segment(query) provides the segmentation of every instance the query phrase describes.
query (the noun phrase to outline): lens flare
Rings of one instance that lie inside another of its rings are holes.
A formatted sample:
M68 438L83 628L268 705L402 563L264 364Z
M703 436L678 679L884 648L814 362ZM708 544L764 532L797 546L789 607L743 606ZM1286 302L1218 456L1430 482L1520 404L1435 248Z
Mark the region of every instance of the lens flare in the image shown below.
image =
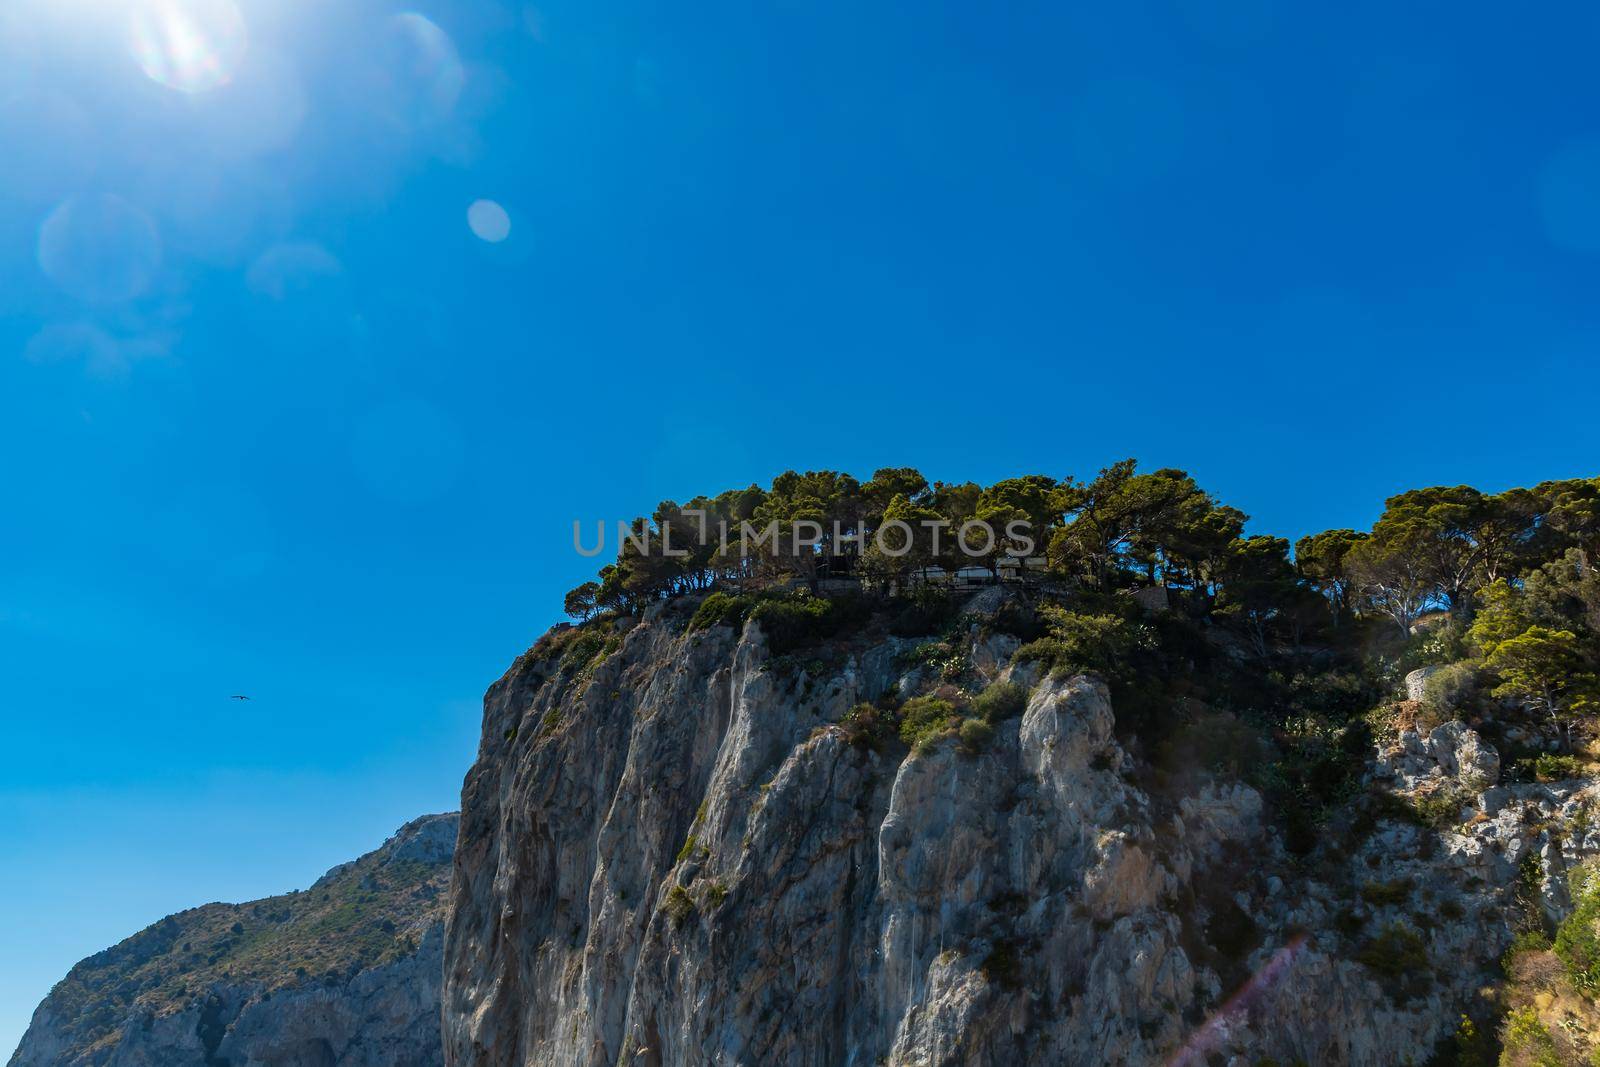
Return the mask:
M465 85L465 70L453 41L445 31L425 16L409 12L392 16L387 31L378 43L378 54L388 82L388 104L396 121L407 127L424 127L443 122L452 114Z
M1274 991L1274 987L1284 982L1307 944L1307 936L1300 932L1282 947L1216 1012L1167 1060L1166 1067L1202 1067L1211 1062L1224 1045L1230 1030L1241 1024L1253 1006Z
M119 196L102 194L70 197L51 212L40 227L37 252L38 263L44 274L69 294L90 303L111 304L129 301L147 291L159 264L162 252L156 227L148 215Z
M296 241L276 244L256 259L247 272L246 282L252 292L280 301L297 294L309 291L322 281L340 276L344 270L338 259L323 247L312 242Z
M203 93L230 82L246 49L246 33L242 16L232 0L148 0L134 10L132 20L132 50L145 74L159 84L187 93Z
M31 338L24 349L24 357L34 363L81 363L89 376L105 380L113 380L127 376L127 362L117 341L98 326L88 322L53 323L44 327Z
M505 241L509 237L511 230L511 221L505 209L494 200L480 199L470 205L467 215L469 227L475 236L488 243L495 244Z

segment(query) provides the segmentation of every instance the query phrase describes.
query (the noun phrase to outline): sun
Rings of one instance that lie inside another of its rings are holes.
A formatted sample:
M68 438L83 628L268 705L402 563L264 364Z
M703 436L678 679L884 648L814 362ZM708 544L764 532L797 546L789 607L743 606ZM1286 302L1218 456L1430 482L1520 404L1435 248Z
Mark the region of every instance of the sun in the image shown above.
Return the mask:
M131 48L144 74L160 84L185 93L202 93L227 84L236 72L247 48L246 27L242 16L232 0L143 0L133 6L130 15Z

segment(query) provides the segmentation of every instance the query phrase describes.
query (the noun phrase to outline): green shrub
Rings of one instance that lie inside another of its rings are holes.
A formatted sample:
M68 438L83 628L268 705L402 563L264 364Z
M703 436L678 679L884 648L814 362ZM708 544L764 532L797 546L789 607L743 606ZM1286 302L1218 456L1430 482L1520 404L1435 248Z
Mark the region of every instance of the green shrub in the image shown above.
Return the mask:
M1503 972L1510 975L1515 957L1522 953L1547 951L1551 949L1551 941L1542 929L1523 930L1516 933L1511 944L1503 955L1501 960Z
M785 591L767 590L748 594L713 592L697 608L688 625L689 633L721 624L738 630L748 619L757 622L767 639L769 650L777 657L831 638L866 620L872 612L871 602L858 594L832 597L812 595L807 590Z
M889 630L895 636L914 637L940 633L954 620L959 604L945 589L923 584L913 590L910 596L900 600L889 620Z
M1450 789L1440 789L1433 792L1417 795L1412 801L1412 806L1419 824L1442 830L1459 822L1462 809L1468 801L1463 793Z
M1002 634L1012 636L1025 643L1042 635L1043 626L1036 613L1013 600L1007 600L994 613L983 620L980 631L985 635Z
M1327 669L1318 671L1303 671L1293 674L1287 681L1287 702L1300 713L1325 717L1338 721L1346 721L1358 717L1382 698L1384 691L1367 672L1358 670Z
M1467 645L1465 628L1456 616L1452 615L1423 632L1413 636L1401 655L1397 672L1402 675L1420 667L1445 665L1466 658L1470 651Z
M697 836L691 833L687 838L676 857L675 863L682 863L686 860L705 850L700 848Z
M958 731L961 747L967 754L972 755L982 752L988 747L994 737L994 728L987 722L978 718L964 718L961 723Z
M1458 1067L1491 1067L1496 1062L1495 1045L1490 1034L1482 1030L1470 1016L1462 1014L1448 1050L1454 1053L1454 1064Z
M1467 706L1477 691L1477 667L1473 661L1463 661L1439 668L1428 677L1424 685L1423 702L1439 711L1452 713Z
M997 682L988 686L972 702L972 711L989 723L994 724L1019 714L1026 708L1027 692L1020 685L1010 682Z
M933 696L919 696L907 701L900 710L899 736L903 742L914 748L930 743L956 730L959 726L959 716L954 706L948 701Z
M727 626L737 629L741 627L754 604L754 596L733 594L718 591L711 593L699 606L691 618L687 628L689 633L719 625Z
M1013 656L1014 663L1038 662L1055 676L1083 673L1097 673L1109 681L1125 676L1137 652L1151 648L1152 636L1148 627L1111 615L1088 615L1057 608L1044 608L1042 613L1047 621L1048 635L1021 646Z
M1409 898L1412 886L1410 880L1401 878L1385 882L1374 881L1364 884L1360 891L1361 898L1371 906L1389 906L1402 904Z
M842 717L839 724L849 744L878 751L891 737L896 736L895 715L870 703L863 702L855 705Z
M1360 948L1355 957L1357 961L1382 976L1393 979L1403 978L1428 969L1428 960L1425 946L1418 933L1398 924L1392 924Z
M570 672L578 671L585 667L602 652L606 642L606 638L594 630L586 629L579 632L576 638L567 645L560 659L560 669Z
M1582 777L1585 769L1584 762L1574 755L1560 755L1545 753L1539 755L1532 760L1532 768L1534 776L1539 782L1548 783Z
M964 653L952 648L949 642L929 642L912 650L907 657L908 661L930 668L943 682L955 682L970 670L970 662Z
M1399 706L1391 702L1371 707L1359 717L1365 723L1373 739L1389 742L1396 738L1400 730Z
M1191 768L1232 776L1248 773L1258 779L1258 787L1266 788L1271 784L1266 780L1272 770L1282 770L1264 759L1267 749L1260 731L1230 714L1222 713L1204 716L1196 721L1178 726L1160 744L1157 757L1162 766L1170 770Z
M1584 867L1573 873L1572 886L1577 902L1572 914L1558 927L1553 948L1575 985L1591 998L1600 995L1600 934L1596 931L1600 923L1600 888L1595 888L1592 868Z
M1536 1009L1530 1006L1512 1010L1508 1015L1502 1034L1502 1063L1528 1064L1532 1067L1563 1067L1564 1062L1559 1054L1554 1040L1540 1020Z
M838 630L836 602L826 598L803 595L792 598L765 598L750 612L750 618L758 624L767 638L769 648L774 655L782 655L822 638L830 636Z
M682 886L674 885L668 892L662 907L667 916L677 925L681 925L696 909L695 901Z

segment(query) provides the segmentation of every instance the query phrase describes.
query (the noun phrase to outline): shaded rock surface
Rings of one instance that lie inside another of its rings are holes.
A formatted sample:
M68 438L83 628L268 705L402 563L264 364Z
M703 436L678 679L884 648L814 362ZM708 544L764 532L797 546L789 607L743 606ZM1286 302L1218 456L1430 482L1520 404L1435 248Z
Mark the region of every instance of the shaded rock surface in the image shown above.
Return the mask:
M435 1067L443 1062L438 1026L445 895L458 819L450 813L415 819L376 851L333 869L308 890L239 905L211 904L174 915L75 966L38 1009L9 1067Z

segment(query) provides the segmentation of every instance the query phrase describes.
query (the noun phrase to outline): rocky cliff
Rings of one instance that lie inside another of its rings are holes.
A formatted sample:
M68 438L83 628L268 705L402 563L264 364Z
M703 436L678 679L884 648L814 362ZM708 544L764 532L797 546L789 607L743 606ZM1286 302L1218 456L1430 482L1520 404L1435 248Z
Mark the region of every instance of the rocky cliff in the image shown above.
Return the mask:
M38 1008L10 1067L434 1067L442 1062L438 1021L445 896L458 819L454 814L423 817L406 825L378 850L330 871L308 890L239 905L211 904L174 915L75 966Z
M1014 680L1027 695L1019 714L905 744L874 732L859 708L951 689L951 672L918 665L917 642L866 625L832 642L775 655L761 625L690 627L687 605L675 602L605 636L565 629L548 635L488 692L479 758L466 780L444 953L443 1025L446 1062L456 1067L503 1065L903 1064L1422 1063L1457 1031L1529 908L1563 913L1565 868L1600 846L1585 817L1594 789L1586 782L1502 787L1495 751L1461 723L1384 738L1361 784L1382 802L1360 804L1313 849L1293 852L1258 791L1229 776L1182 778L1155 789L1147 767L1117 739L1107 689L1087 677L1050 677L1008 663L1016 640L990 629L979 606L957 626L965 688Z

